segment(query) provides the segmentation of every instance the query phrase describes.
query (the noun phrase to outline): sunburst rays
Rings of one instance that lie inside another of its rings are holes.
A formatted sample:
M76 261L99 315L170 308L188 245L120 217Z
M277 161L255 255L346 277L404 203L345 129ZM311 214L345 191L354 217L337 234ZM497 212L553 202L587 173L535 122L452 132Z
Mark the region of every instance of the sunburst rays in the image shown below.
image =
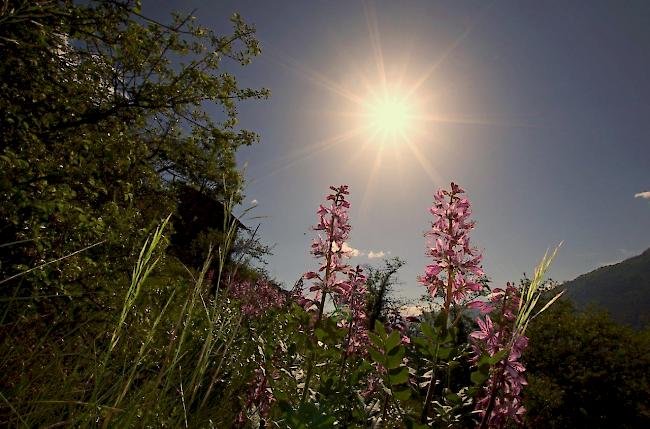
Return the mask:
M365 60L371 62L370 73L364 72L363 59L357 58L349 68L354 74L353 83L337 81L267 45L267 58L296 74L314 85L324 89L339 100L339 105L320 109L318 113L324 121L332 120L333 136L305 143L299 150L295 150L280 159L272 161L275 165L269 175L286 170L305 160L333 151L345 152L345 161L338 168L347 168L363 176L365 183L361 206L362 210L367 207L376 182L383 169L404 185L407 177L413 174L415 164L434 185L441 185L441 176L430 158L431 145L444 144L439 141L431 141L438 132L432 132L432 127L443 127L449 125L482 126L513 126L483 118L455 116L444 113L444 106L436 105L436 110L430 107L440 100L434 100L428 85L438 77L438 73L444 64L468 38L476 26L481 14L471 21L430 64L420 68L421 73L414 73L410 50L403 52L399 60L388 55L384 50L379 23L374 5L369 1L363 1L369 47L372 57Z

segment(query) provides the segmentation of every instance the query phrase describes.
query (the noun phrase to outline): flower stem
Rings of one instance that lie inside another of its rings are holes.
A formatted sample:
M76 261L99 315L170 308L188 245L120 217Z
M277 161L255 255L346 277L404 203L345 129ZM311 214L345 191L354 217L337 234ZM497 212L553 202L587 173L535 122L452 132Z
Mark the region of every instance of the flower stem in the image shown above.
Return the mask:
M331 220L328 232L328 250L326 256L326 268L324 280L324 285L320 302L318 308L318 314L312 332L312 340L314 336L316 329L319 328L324 309L327 293L327 286L328 286L331 268L331 263L333 242L334 222L334 215L331 215ZM315 347L313 347L308 360L308 367L301 402L304 403L308 395L309 390L309 386L313 371L313 362L315 358ZM334 205L337 202L336 199Z

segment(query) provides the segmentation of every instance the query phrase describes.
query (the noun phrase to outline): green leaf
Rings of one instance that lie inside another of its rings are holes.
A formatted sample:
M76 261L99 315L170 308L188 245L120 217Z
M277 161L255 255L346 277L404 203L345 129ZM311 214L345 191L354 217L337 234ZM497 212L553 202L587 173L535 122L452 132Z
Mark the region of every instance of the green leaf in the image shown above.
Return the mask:
M391 352L386 355L386 365L388 369L391 369L399 367L405 354L405 348L402 346L394 348Z
M474 397L481 389L480 387L472 386L467 388L466 389L466 397Z
M449 393L445 396L446 398L450 403L458 405L462 403L462 401L461 399L456 393L452 392L450 393Z
M478 370L472 372L470 378L472 382L476 385L483 385L488 378L489 374Z
M411 390L408 388L401 390L393 390L393 396L397 399L401 401L405 401L409 399L411 396Z
M368 332L368 335L373 345L378 348L382 348L383 350L383 340L377 335L372 332Z
M379 337L380 336L384 340L387 336L384 326L381 322L377 321L375 323L375 331Z
M355 372L363 373L364 372L373 370L373 369L372 365L367 361L369 360L364 359L355 370Z
M455 332L453 328L450 328L447 332L443 339L442 338L441 343L447 344L448 343L453 343L455 338Z
M401 343L401 337L398 331L397 330L393 330L389 336L386 341L384 351L389 352L396 347Z
M422 322L420 326L421 328L422 333L426 336L432 339L438 338L437 337L432 328L428 323L424 322Z
M491 366L490 359L491 359L490 356L484 353L485 354L482 354L476 364L477 367L483 367L487 365L488 367Z
M503 349L496 353L492 356L488 358L488 362L492 365L494 365L499 362L505 357L508 352L508 349Z
M453 369L460 366L462 364L456 360L452 360L448 362L448 367L451 369Z
M407 416L408 417L405 417L404 423L407 428L408 429L426 429L429 427L425 424L421 424L415 420Z
M430 341L422 337L413 337L412 340L413 343L418 346L422 348L426 348L430 345Z
M280 400L280 404L289 400L289 397L287 393L279 389L274 389L274 396L279 402Z
M447 313L444 311L440 311L437 316L434 322L434 327L438 328L440 330L444 329L447 325L448 320Z
M452 348L440 347L439 348L438 353L438 357L441 359L446 360L448 359L453 349Z
M400 367L402 368L389 370L389 380L391 385L396 385L408 382L409 372L407 367Z
M383 365L385 359L383 354L372 348L368 348L368 352L370 356L375 362L380 363Z
M328 335L328 333L324 330L320 328L316 328L314 332L314 333L319 341L323 341Z

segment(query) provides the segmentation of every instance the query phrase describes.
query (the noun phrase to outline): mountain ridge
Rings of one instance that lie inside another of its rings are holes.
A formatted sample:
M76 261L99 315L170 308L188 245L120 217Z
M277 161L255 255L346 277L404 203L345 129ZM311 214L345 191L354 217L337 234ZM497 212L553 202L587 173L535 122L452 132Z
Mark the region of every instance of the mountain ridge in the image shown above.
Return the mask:
M580 310L591 305L607 310L615 321L639 328L650 325L650 247L639 255L629 258L618 263L603 266L563 283L561 287L566 290L566 294L576 305Z

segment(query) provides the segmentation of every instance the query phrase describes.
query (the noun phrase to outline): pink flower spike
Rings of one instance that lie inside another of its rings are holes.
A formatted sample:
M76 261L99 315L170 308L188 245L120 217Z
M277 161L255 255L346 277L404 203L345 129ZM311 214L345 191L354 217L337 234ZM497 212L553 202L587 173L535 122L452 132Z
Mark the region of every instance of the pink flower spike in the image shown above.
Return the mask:
M429 239L426 255L432 258L432 263L426 266L424 275L419 278L419 282L425 286L433 299L437 294L442 293L446 308L453 304L462 304L467 298L480 291L483 287L478 281L484 274L480 265L482 257L477 249L470 246L469 234L475 224L469 218L471 211L469 199L458 196L466 192L453 182L450 191L439 189L434 195L434 202L429 211L434 217L431 228L425 235Z
M507 421L511 420L519 424L523 423L521 417L525 412L520 398L523 387L527 384L524 376L525 368L520 359L528 343L528 338L513 328L514 321L519 310L520 291L515 288L512 284L508 283L505 290L496 287L488 297L488 302L475 302L470 304L471 307L483 307L493 312L499 312L501 317L494 319L499 321L495 324L487 314L484 319L477 319L479 330L471 333L470 337L474 354L473 361L477 362L482 354L493 356L501 351L505 351L507 355L491 368L490 376L479 395L476 405L476 409L483 420L487 422L487 427L502 427Z
M351 204L345 199L349 193L347 184L338 187L330 186L332 193L326 196L326 201L330 202L328 206L320 205L317 211L318 222L312 229L321 232L319 236L313 240L311 247L311 254L321 262L317 272L308 272L302 277L308 280L314 280L309 289L314 295L313 299L300 297L300 302L304 302L304 308L309 309L314 305L318 306L317 320L320 320L324 305L326 295L330 295L336 307L344 316L339 322L339 326L347 328L347 333L344 348L345 353L364 352L368 339L366 330L365 297L366 292L365 285L366 280L359 265L354 269L345 263L344 259L350 256L351 250L346 244L351 228L349 222L348 210Z

